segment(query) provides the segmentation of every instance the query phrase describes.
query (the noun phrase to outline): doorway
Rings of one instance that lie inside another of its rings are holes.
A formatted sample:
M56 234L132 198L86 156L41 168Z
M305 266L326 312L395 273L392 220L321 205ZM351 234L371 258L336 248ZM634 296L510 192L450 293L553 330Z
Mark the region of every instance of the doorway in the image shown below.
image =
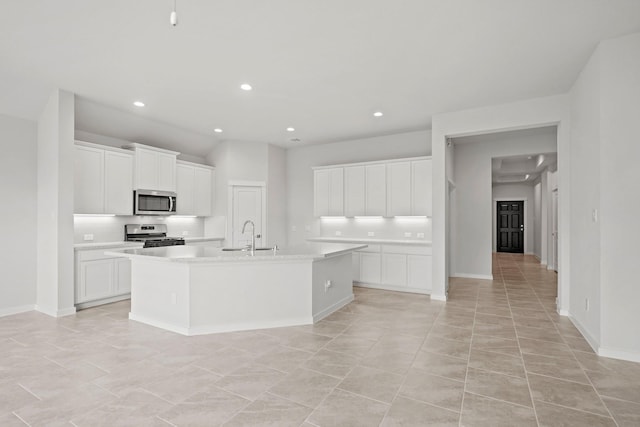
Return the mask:
M231 239L233 247L242 247L251 244L251 231L249 226L242 234L243 225L247 221L252 221L255 226L255 243L256 247L264 246L265 236L264 229L266 208L265 207L264 186L260 185L233 185L230 190L231 201L230 205L231 209Z
M497 252L520 253L524 253L524 201L498 201L496 206L497 220L496 232L497 248Z

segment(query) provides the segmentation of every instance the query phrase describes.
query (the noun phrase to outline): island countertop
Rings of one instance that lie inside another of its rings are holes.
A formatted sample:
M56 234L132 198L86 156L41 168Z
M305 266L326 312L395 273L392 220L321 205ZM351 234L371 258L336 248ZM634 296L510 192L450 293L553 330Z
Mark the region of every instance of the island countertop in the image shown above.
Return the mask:
M341 255L366 248L367 244L355 244L323 243L316 242L282 248L277 250L256 250L253 255L248 251L224 251L223 248L212 246L171 246L151 248L125 249L104 252L109 255L127 257L133 259L141 259L161 261L190 263L225 262L281 261L294 260L307 260L322 259Z

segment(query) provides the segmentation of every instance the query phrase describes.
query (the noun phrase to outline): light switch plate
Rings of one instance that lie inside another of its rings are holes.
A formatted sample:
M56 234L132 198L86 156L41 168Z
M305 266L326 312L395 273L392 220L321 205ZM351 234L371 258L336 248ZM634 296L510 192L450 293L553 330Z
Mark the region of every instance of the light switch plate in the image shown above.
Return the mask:
M93 241L94 239L94 235L92 234L84 234L84 241Z
M408 237L408 238L412 237L412 233L410 232L405 232L404 235L404 237Z
M375 236L375 232L370 231L371 232L369 232L366 234L370 237L374 237Z
M425 233L417 233L417 238L425 238Z

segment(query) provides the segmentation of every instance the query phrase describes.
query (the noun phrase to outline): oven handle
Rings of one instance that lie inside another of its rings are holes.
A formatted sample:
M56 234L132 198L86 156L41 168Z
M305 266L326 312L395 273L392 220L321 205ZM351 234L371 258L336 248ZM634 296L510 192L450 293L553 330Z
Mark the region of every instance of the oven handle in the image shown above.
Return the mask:
M173 207L174 203L173 200L173 196L168 196L170 204L169 208L169 212L173 212L174 211Z

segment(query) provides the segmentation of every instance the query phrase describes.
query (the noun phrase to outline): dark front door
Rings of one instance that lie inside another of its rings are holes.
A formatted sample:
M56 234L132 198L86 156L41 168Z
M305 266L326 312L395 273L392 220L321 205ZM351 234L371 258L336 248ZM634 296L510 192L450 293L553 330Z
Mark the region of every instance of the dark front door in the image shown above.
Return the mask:
M524 246L523 242L524 234L524 201L499 201L497 204L497 252L524 253Z

